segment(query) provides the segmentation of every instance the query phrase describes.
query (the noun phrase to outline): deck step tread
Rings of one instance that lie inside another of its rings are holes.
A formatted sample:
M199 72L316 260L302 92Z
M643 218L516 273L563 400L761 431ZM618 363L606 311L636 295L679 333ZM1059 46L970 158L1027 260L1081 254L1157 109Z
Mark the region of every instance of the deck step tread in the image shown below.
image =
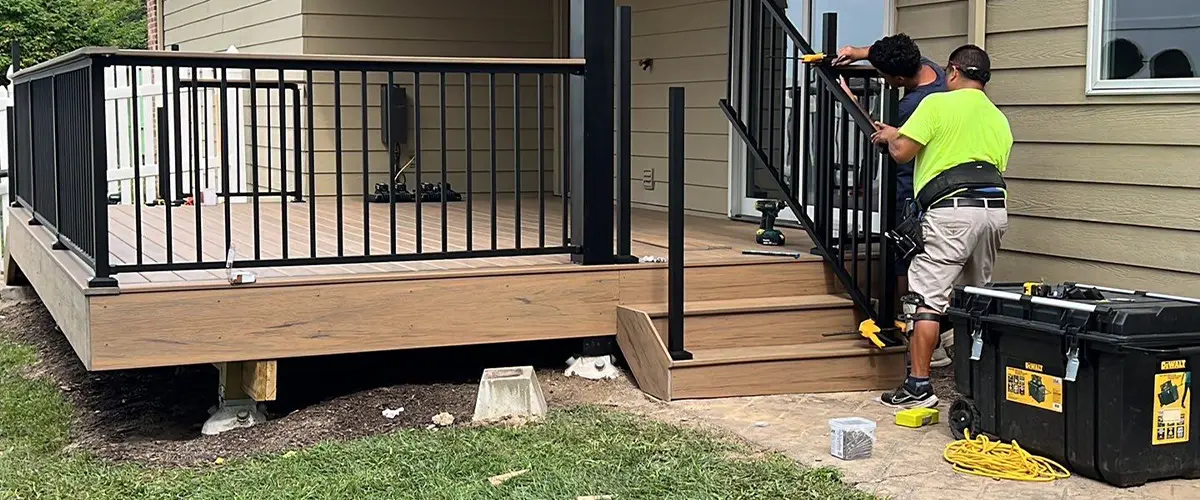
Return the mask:
M815 343L740 347L692 350L693 359L672 362L672 367L687 367L728 364L788 360L815 359L854 356L866 356L899 353L903 353L903 347L879 349L867 343L865 339L854 337L832 338L825 341Z
M689 301L684 304L684 315L695 315L763 312L850 307L854 305L852 301L841 296L826 294L816 294L814 295L787 296L760 298L746 298L704 301ZM622 307L642 311L653 317L662 317L668 315L668 305L664 303L623 305Z

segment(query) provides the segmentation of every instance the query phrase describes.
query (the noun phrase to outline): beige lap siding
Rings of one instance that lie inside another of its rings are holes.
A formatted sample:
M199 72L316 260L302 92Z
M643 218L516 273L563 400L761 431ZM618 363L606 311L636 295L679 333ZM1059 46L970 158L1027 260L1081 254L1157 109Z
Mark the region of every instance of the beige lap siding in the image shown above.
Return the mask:
M666 207L668 190L668 89L674 85L686 88L685 141L685 196L687 209L696 213L726 214L728 205L729 151L728 123L718 106L718 100L724 98L726 89L729 4L727 0L629 0L624 3L632 7L633 38L629 66L632 70L632 199L641 206ZM654 190L643 188L642 177L645 170L652 170L655 183ZM636 61L651 58L654 64L650 70L642 70Z
M553 0L464 0L437 2L418 0L304 0L304 51L310 54L353 54L401 56L554 57L555 32ZM422 182L441 182L444 148L447 179L458 192L466 189L467 168L466 87L463 74L447 74L445 85L446 143L443 149L441 133L441 81L438 73L420 74L420 133ZM522 74L520 82L520 126L514 124L514 85L511 73L496 76L496 179L498 192L513 192L516 185L516 164L520 164L522 192L532 194L538 190L538 141L537 76ZM350 71L341 73L341 130L343 193L361 194L363 183L363 129L361 73ZM331 71L314 74L316 188L319 194L336 193L337 136L333 76ZM486 75L474 75L471 81L471 150L472 191L489 193L491 161L489 87ZM389 177L388 148L381 140L380 85L387 83L387 73L369 73L367 93L367 119L368 191ZM546 191L553 191L557 158L555 152L556 92L558 77L543 77L543 178ZM403 150L405 161L414 153L417 140L414 117L415 79L412 73L394 73L394 82L407 89L409 138ZM406 172L409 186L416 183L415 165ZM515 150L517 135L520 139L520 156Z
M222 51L233 45L243 52L298 53L302 51L302 31L301 0L162 0L163 17L164 47L178 43L184 51Z
M1191 131L1200 116L1200 96L1086 96L1087 0L989 0L986 4L986 47L993 59L993 78L987 92L1011 121L1015 142L1007 176L1011 192L1010 227L995 269L999 280L1072 280L1200 297L1200 192L1200 172L1194 165L1200 154L1200 140ZM922 33L929 30L917 16L904 16L906 10L959 2L899 1L898 30Z

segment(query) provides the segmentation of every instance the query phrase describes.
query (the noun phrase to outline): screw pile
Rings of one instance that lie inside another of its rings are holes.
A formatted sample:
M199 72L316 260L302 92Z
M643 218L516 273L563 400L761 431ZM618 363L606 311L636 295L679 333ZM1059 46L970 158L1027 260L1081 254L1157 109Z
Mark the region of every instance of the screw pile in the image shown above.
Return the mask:
M835 430L831 454L836 457L845 460L853 460L865 458L869 458L872 452L874 440L872 436L867 432L856 430Z

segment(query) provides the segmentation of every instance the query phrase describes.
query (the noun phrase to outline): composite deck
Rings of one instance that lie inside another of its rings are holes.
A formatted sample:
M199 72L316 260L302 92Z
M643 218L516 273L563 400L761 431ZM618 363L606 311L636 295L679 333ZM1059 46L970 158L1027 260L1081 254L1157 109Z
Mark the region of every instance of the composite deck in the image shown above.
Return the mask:
M256 209L253 203L230 203L229 240L238 260L284 258L284 240L288 259L393 254L393 234L395 239L395 253L406 254L517 248L517 201L511 196L497 198L493 233L491 203L486 197L477 197L472 206L469 238L466 202L451 202L446 205L446 237L443 245L441 202L421 203L421 227L418 235L416 203L397 203L394 220L390 203L343 202L340 216L336 199L317 199L315 203L280 203L277 198L261 201ZM137 207L130 205L110 205L110 259L113 265L167 262L167 210L171 215L171 263L226 262L225 206ZM525 267L570 264L569 254L510 257L473 258L247 268L263 278L322 276ZM742 258L741 250L752 248L754 226L721 218L690 216L686 220L685 255L689 261L700 262ZM529 196L521 198L520 243L523 248L563 245L562 198ZM667 213L636 208L632 212L632 248L635 256L667 256ZM225 269L120 273L117 277L123 290L226 281ZM806 251L810 246L802 231L794 229L788 249ZM197 230L197 212L203 224Z
M281 359L291 357L457 345L615 335L618 305L666 302L666 264L651 263L586 266L571 264L568 255L257 268L258 283L230 286L223 269L118 274L119 288L87 288L90 270L68 250L52 250L53 237L47 228L22 224L31 214L15 207L9 232L10 263L33 285L86 366L93 370ZM686 246L688 299L755 297L778 289L831 291L832 276L818 258L745 257L740 251L752 247L755 226L719 218L688 216ZM667 256L667 213L636 208L633 212L633 254ZM112 206L110 247L113 265L138 262L137 216L131 206ZM144 263L166 262L166 207L141 207L141 257ZM172 262L196 261L195 206L172 207ZM201 207L201 260L224 263L224 205ZM260 203L259 247L262 258L282 258L283 224L281 204ZM296 259L311 256L308 203L288 203L288 255ZM254 253L253 204L230 204L231 238L240 260ZM316 201L318 256L337 255L337 205ZM343 255L363 255L363 204L343 206ZM371 251L391 251L390 204L368 205ZM422 205L422 250L428 252L442 251L440 202ZM515 200L497 202L497 249L515 246ZM447 251L466 249L465 203L448 204ZM399 204L396 227L398 251L415 251L415 204ZM490 204L475 204L472 247L491 248ZM536 198L522 201L522 241L537 244L541 226ZM557 245L562 232L558 199L547 197L546 245ZM789 232L791 250L807 250L808 243L799 230Z

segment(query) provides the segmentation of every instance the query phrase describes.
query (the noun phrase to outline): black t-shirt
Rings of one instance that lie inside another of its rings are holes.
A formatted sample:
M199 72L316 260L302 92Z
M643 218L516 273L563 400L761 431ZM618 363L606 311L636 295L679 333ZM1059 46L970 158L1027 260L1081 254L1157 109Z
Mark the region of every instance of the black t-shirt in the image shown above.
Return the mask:
M899 102L899 123L895 124L896 128L902 126L913 113L924 98L932 93L946 91L946 76L942 68L937 64L926 58L922 58L922 63L932 68L937 75L935 80L931 83L906 92ZM914 188L914 174L915 160L899 165L898 175L897 202L897 210L903 212L907 200L911 198Z

